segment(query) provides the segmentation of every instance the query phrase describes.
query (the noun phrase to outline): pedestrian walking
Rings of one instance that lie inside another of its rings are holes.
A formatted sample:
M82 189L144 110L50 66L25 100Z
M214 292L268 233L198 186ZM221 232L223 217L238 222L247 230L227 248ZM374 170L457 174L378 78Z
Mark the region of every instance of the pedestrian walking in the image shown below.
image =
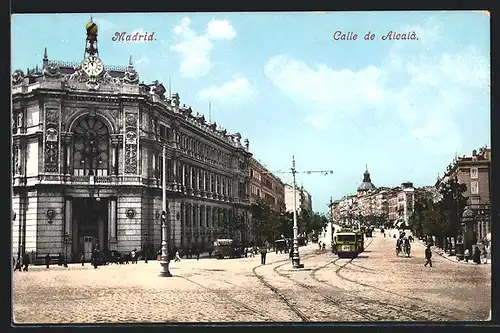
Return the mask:
M48 252L45 257L45 260L46 268L49 269L50 261L50 255Z
M94 269L97 269L98 267L99 256L99 252L97 248L95 248L92 254L92 263L94 267Z
M132 264L137 263L136 256L136 249L133 249L130 254L131 256L131 260Z
M20 259L17 259L16 264L14 270L15 271L19 270L20 272L22 269L22 267Z
M84 253L81 253L80 258L80 260L83 267L85 262L85 257Z
M16 263L14 255L12 258L13 268L15 268L15 263Z
M196 259L199 260L200 256L200 252L198 247L195 249Z
M174 262L181 262L181 258L178 250L177 252L176 250Z
M467 249L465 249L464 254L464 259L467 264L470 258L470 251L467 247Z
M488 257L487 259L487 257L488 253L486 247L487 246L483 247L483 249L482 254L484 259L484 263L487 264Z
M24 266L23 271L28 271L28 269L30 262L30 258L28 254L29 253L25 253L23 256L23 264Z
M425 250L425 255L426 261L424 265L425 267L429 264L431 268L432 266L432 256L431 245L429 244Z
M262 245L260 249L261 257L261 265L265 265L267 252L267 248L264 244L263 247Z
M320 251L322 249L321 242L322 241L318 241L318 247Z
M477 264L480 264L481 262L481 253L479 249L480 248L476 246L474 250L473 257L473 262Z

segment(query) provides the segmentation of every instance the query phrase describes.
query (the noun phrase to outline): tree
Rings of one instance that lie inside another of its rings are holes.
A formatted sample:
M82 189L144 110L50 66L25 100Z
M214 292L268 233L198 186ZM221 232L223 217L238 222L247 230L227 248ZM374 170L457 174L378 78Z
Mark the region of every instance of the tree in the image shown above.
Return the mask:
M456 245L456 238L459 233L461 222L461 215L467 203L468 198L463 196L463 194L467 189L466 185L459 183L457 177L452 177L443 183L440 189L440 193L441 199L438 204L442 215L442 219L438 231L438 235L440 236L441 240L446 237L453 237Z
M318 213L313 213L311 220L309 232L313 231L317 233L319 233L328 226L328 219L324 214Z
M427 191L417 191L415 196L415 200L413 212L409 217L408 222L411 230L417 237L424 234L423 228L426 218L426 212L433 208L433 200L432 193Z
M282 233L284 233L281 231L287 227L282 225L289 223L287 217L281 214L282 213L272 211L270 207L266 202L260 199L251 205L251 210L254 221L254 227L256 236L257 244L266 241L271 242Z

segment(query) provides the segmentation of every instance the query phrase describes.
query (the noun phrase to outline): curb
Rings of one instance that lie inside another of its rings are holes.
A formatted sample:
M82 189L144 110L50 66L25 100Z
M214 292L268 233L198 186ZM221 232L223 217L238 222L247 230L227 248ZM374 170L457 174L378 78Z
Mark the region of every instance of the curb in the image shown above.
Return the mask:
M457 260L455 256L449 256L442 250L440 250L444 252L439 252L435 246L431 246L431 251L444 258L455 263L465 265L479 265L471 261L468 262L463 261L465 260L459 261ZM486 264L482 262L483 257L482 259L481 257L481 265L491 265L491 258L489 258L489 260ZM426 247L426 243L425 245L421 240L416 239L416 243L417 242L423 246Z

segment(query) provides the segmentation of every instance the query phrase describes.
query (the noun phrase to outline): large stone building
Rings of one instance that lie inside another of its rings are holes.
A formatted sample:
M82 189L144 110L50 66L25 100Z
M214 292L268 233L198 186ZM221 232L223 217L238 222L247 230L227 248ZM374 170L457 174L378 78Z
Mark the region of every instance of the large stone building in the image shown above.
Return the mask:
M50 61L45 50L42 68L23 72L17 69L12 76L13 192L13 254L28 252L40 256L50 253L66 253L69 257L83 253L88 256L91 247L98 243L100 249L126 252L136 248L154 251L161 245L162 180L164 167L167 193L167 218L169 246L186 247L195 244L202 246L219 237L228 236L228 224L246 225L250 219L248 184L248 166L251 154L248 150L248 139L242 145L240 133L231 134L180 103L178 94L171 95L159 81L148 84L139 83L139 77L130 58L128 67L106 66L99 58L96 30L90 22L88 26L84 60L80 63L71 63ZM166 166L162 162L162 149L166 148Z
M269 170L253 157L249 161L249 176L250 198L252 203L260 199L267 203L274 212L285 212L285 185L281 180L281 179L272 174Z
M491 155L491 150L483 146L479 151L473 149L472 156L467 156L457 157L454 162L450 165L442 177L440 177L436 183L436 187L439 191L440 186L445 183L448 179L456 177L459 183L466 185L466 190L463 195L468 198L467 204L475 213L476 222L474 229L477 239L481 240L487 237L491 233L490 202L491 185L490 181Z
M299 214L301 210L305 210L312 211L312 198L309 192L305 190L303 186L299 187L296 187L295 200L295 205L296 209ZM286 212L293 212L294 208L294 201L293 186L285 183L285 195L284 193Z

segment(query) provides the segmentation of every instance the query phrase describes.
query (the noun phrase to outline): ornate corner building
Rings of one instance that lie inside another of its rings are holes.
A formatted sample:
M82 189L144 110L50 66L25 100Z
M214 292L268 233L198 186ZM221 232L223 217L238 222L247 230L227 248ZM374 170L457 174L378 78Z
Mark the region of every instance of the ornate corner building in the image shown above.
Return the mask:
M161 247L162 177L166 176L168 237L170 247L185 248L195 244L202 246L222 237L234 237L247 240L253 237L228 227L230 223L247 224L251 220L248 187L248 166L251 156L247 139L242 144L240 133L230 134L214 122L207 122L202 114L193 114L191 108L180 104L179 95L169 93L158 80L150 84L139 83L139 77L130 58L128 67L106 66L100 59L97 47L97 26L91 21L87 26L87 36L84 60L78 64L50 61L45 50L42 69L29 70L26 74L17 69L12 75L13 191L13 253L35 252L37 257L50 253L64 253L77 259L83 252L87 257L91 248L97 244L101 250L128 252L135 248L153 251ZM166 165L162 165L162 153L164 146L166 151Z

